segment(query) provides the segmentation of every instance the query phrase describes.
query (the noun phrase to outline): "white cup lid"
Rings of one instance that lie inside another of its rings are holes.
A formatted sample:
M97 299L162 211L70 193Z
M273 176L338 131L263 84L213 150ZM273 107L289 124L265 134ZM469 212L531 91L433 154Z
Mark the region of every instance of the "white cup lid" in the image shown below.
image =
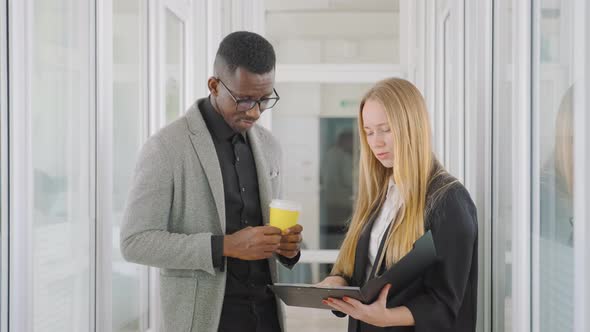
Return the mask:
M275 208L286 209L284 210L300 211L301 209L301 205L299 202L287 200L273 199L269 205L270 207Z

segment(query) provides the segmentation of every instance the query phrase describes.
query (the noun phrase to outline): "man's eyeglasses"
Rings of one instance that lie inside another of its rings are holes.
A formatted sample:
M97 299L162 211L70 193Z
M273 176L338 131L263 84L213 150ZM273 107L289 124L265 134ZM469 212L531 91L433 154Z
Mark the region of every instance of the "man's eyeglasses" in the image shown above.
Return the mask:
M239 112L246 112L254 108L258 103L260 112L262 112L275 106L278 101L279 101L280 97L275 89L273 87L273 91L276 97L264 97L258 100L248 99L239 99L235 97L230 89L218 78L216 79L223 85L230 95L236 104L236 110Z

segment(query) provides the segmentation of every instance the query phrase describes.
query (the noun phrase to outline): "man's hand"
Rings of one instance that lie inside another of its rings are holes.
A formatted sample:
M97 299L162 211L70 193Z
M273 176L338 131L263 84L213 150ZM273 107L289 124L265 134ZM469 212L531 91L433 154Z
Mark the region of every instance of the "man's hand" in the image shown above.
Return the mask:
M258 226L256 227L248 227L241 230L230 235L225 235L223 242L223 256L230 257L246 260L258 260L272 257L273 253L278 249L282 238L280 229L272 226Z
M296 256L300 250L300 244L302 240L301 232L303 231L303 227L298 224L294 226L285 230L281 237L280 244L276 252L281 255L288 258L292 258Z

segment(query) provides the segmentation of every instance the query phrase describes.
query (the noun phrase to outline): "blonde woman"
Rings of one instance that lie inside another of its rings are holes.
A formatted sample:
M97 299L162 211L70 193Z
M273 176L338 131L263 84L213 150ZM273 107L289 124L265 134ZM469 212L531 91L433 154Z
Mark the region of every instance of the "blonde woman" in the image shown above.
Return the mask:
M389 293L390 284L383 288L378 299L373 304L364 304L352 298L337 299L331 298L324 300L340 316L349 315L349 332L382 331L451 331L456 332L475 331L477 292L477 230L476 209L467 191L457 180L447 173L433 155L428 117L423 98L415 86L405 80L394 78L379 82L365 94L360 106L359 127L361 147L359 173L358 195L352 220L331 275L319 284L326 286L361 286L393 265L411 249L414 242L427 230L431 230L439 259L424 275L396 294Z

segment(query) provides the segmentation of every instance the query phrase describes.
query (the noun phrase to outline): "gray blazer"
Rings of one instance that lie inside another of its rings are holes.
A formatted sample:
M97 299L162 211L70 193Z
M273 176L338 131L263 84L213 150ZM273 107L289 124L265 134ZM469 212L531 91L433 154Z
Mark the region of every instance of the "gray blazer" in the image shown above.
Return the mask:
M160 268L160 289L163 332L217 331L225 292L226 273L213 268L211 246L211 235L225 235L226 224L223 182L219 162L211 135L198 108L198 101L180 118L150 137L141 150L127 203L120 237L122 254L127 261ZM278 142L266 129L256 125L247 132L256 165L264 224L270 222L268 205L273 198L279 198L281 190L280 169L281 154ZM269 260L272 280L276 283L277 271L275 258ZM283 312L278 298L279 321L283 324Z

